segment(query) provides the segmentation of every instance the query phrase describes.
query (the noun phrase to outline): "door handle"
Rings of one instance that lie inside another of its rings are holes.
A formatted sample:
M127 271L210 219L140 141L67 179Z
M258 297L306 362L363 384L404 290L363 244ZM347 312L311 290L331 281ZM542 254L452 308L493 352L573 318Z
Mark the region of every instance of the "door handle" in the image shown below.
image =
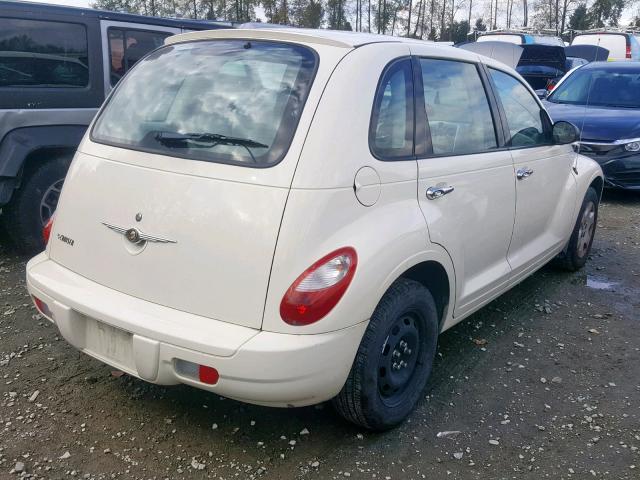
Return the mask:
M429 187L426 192L427 199L433 200L437 199L454 191L454 186L443 186L441 187Z
M527 167L527 168L518 169L516 173L517 177L518 180L522 180L527 178L531 176L534 172L533 169Z

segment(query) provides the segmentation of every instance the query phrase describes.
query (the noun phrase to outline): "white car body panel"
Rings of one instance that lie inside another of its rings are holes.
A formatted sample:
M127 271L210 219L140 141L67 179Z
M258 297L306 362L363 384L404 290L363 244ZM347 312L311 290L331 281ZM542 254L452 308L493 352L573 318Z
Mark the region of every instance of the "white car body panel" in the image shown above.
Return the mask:
M605 33L595 33L593 34L584 34L576 36L571 43L571 45L594 45L606 48L609 52L608 61L626 61L631 60L626 58L626 50L627 40L625 34Z
M534 173L529 177L516 182L517 189L516 214L508 259L514 274L527 269L530 263L538 257L545 257L549 254L555 254L564 247L573 228L573 218L576 201L582 201L582 197L577 198L575 178L571 171L576 155L570 145L558 145L523 149L511 151L515 170L530 168Z
M563 249L568 240L586 190L602 173L595 162L572 153L569 145L520 150L503 149L488 153L401 161L380 161L373 156L368 143L372 104L382 70L392 60L414 54L479 62L480 56L462 50L404 39L326 31L262 29L197 32L168 38L168 43L220 38L253 38L301 43L315 50L321 60L292 142L282 162L265 169L209 162L177 160L170 156L98 144L85 136L66 179L48 249L27 264L27 282L30 293L50 306L50 319L73 346L146 381L162 384L184 383L248 402L274 406L298 406L321 402L335 396L342 388L371 315L387 289L411 268L429 263L439 266L445 274L448 303L442 307L441 331L451 327L536 270ZM279 307L284 294L298 276L325 254L347 245L356 249L359 265L345 295L323 319L304 327L283 322ZM221 376L217 385L207 385L180 372L178 360L216 367ZM144 233L174 242L134 245L104 223L125 229L136 227ZM452 184L456 192L435 201L425 200L426 187L441 183ZM515 179L515 170L526 163L536 174L521 185ZM495 61L483 58L485 65L513 72Z

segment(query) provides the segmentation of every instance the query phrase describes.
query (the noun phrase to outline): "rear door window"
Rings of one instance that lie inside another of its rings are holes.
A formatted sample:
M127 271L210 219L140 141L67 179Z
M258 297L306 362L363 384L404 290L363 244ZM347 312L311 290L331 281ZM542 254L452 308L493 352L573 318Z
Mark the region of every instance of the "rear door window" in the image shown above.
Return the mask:
M487 97L477 67L473 64L456 61L421 58L420 63L424 93L424 101L434 155L458 155L484 152L498 147L493 119Z
M87 32L83 25L71 23L10 18L0 18L0 87L53 87L80 88L89 86L89 74Z
M110 27L108 30L110 69L110 82L113 87L127 71L138 61L145 55L151 51L163 45L165 38L172 35L170 32L148 31L127 29Z
M317 61L314 52L303 46L266 41L213 40L178 44L167 46L144 58L118 86L96 121L91 138L97 142L188 159L260 167L270 166L282 159L289 147L315 73Z

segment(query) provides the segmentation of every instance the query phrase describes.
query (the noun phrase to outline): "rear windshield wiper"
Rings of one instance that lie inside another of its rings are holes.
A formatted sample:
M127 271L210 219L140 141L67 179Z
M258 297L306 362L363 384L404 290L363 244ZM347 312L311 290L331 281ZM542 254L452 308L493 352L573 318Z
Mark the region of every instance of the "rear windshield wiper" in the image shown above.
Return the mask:
M244 147L251 157L254 162L256 161L254 156L250 149L253 148L269 148L269 146L251 139L227 136L219 134L205 133L181 133L159 132L154 136L158 142L168 147L183 148L189 146L199 148L212 148L218 145L227 145Z

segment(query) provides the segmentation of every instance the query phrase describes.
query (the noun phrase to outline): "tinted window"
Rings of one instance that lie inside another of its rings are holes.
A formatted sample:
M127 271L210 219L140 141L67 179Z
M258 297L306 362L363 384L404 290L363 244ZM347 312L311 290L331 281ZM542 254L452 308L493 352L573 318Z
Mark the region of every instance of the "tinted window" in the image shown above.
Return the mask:
M89 80L87 40L87 34L84 26L76 24L7 18L0 18L0 87L87 87Z
M304 47L265 41L220 40L186 43L164 47L142 60L118 86L96 122L92 135L95 141L189 159L257 166L268 166L280 160L288 149L313 78L316 60L312 52Z
M110 66L111 70L110 74L111 84L115 85L124 74L138 61L145 55L151 51L163 45L164 39L171 35L171 33L165 32L155 32L135 30L128 30L116 28L109 28L108 32L110 55Z
M517 79L501 71L490 69L490 74L497 89L497 93L506 114L510 137L507 142L509 146L518 147L526 147L547 144L549 143L549 136L544 128L542 111L539 105L527 88Z
M397 159L411 157L413 153L413 88L411 64L409 59L403 59L394 62L386 69L379 84L375 99L370 132L370 146L372 151L379 159Z
M640 68L604 68L584 67L572 73L548 98L548 101L556 103L583 105L606 106L624 108L640 108Z
M494 125L487 97L476 66L472 64L446 60L420 59L423 83L425 107L432 141L433 153L437 155L454 154L466 154L486 151L497 147Z

